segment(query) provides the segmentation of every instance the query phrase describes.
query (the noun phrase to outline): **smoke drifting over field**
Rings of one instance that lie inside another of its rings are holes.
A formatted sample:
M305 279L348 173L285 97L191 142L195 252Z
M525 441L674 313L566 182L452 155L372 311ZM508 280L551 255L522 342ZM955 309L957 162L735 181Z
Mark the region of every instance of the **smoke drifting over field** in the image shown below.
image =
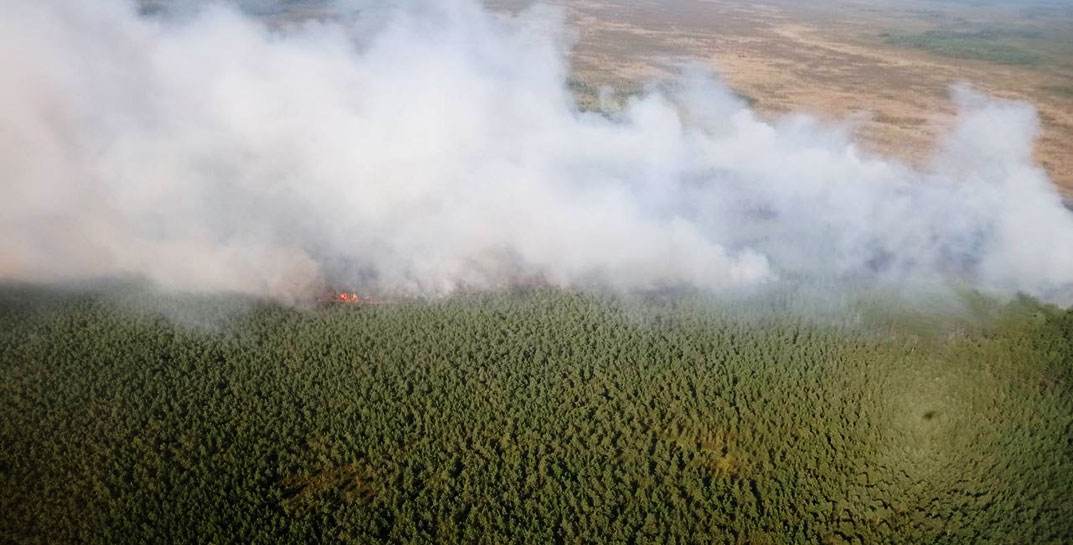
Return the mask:
M175 289L238 291L299 299L327 283L420 293L501 286L525 278L566 286L605 285L626 289L681 285L734 290L796 280L952 283L1003 293L1022 292L1068 302L1073 284L1073 216L1030 155L1038 124L1033 107L955 90L961 118L925 170L861 153L847 132L801 116L765 123L717 79L699 70L685 70L681 80L638 96L615 115L580 112L569 93L566 42L555 13L538 9L505 19L464 0L403 2L404 6L361 9L342 23L319 22L275 30L222 5L205 5L171 16L140 16L133 3L43 0L5 2L0 17L0 152L4 175L0 212L0 279L61 281L116 275L138 275Z

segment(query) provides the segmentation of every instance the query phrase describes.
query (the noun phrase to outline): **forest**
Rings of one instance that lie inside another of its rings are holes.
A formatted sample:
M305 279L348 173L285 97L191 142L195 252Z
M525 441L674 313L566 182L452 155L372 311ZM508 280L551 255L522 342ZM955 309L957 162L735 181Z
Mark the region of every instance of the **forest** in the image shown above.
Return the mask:
M834 317L779 310L778 302L756 313L699 293L657 293L629 296L538 288L371 305L326 304L296 309L238 296L178 295L105 287L70 289L7 285L0 289L0 539L10 543L481 543L494 544L1069 543L1073 532L1073 312L1021 297L1007 302L964 293L956 311L942 313L874 302L849 305Z

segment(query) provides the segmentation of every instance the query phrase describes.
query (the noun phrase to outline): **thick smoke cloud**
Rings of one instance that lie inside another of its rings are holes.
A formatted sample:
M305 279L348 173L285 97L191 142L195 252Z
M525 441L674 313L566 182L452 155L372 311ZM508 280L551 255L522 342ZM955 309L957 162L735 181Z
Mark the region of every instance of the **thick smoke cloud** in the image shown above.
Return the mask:
M327 283L390 291L437 293L537 280L565 286L606 285L624 289L685 285L714 289L736 289L798 281L957 284L1002 293L1022 291L1054 300L1068 300L1073 280L1073 218L1030 153L1039 123L1030 105L989 99L966 89L954 90L961 117L926 170L860 152L848 132L800 115L764 122L718 80L698 69L685 69L680 81L652 88L613 115L578 111L567 88L566 41L554 12L536 9L513 18L492 15L466 0L421 1L360 11L344 23L316 22L274 29L224 6L202 5L176 17L139 15L136 5L115 1L10 0L0 13L0 158L4 173L0 210L0 279L57 281L134 274L177 289L234 290L289 299L305 297Z

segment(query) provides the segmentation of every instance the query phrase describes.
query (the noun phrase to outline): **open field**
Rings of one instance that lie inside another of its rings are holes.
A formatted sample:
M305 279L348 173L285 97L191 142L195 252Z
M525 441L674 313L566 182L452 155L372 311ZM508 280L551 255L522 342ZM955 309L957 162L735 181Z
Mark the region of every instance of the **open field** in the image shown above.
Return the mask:
M694 293L633 299L542 290L373 306L338 305L303 311L233 297L164 297L134 290L70 291L9 286L0 290L0 530L6 543L827 543L1064 543L1073 531L1073 314L1022 299L1006 305L967 295L965 312L952 316L893 311L889 305L862 304L842 324L799 320L784 312L742 314Z
M565 6L579 39L574 54L576 76L594 89L604 85L627 88L647 79L666 77L683 61L698 59L719 71L735 90L752 99L761 112L771 115L804 110L833 120L854 122L867 148L918 163L926 162L941 130L949 124L954 110L947 93L951 84L966 82L993 95L1029 101L1038 107L1043 126L1037 157L1058 186L1073 195L1073 79L1073 9L1065 2L944 2L936 0L900 0L877 6L873 1L839 0L811 3L770 0L748 2L739 0L618 2L611 0L560 0L554 3ZM489 4L510 10L530 4L527 0L494 0Z

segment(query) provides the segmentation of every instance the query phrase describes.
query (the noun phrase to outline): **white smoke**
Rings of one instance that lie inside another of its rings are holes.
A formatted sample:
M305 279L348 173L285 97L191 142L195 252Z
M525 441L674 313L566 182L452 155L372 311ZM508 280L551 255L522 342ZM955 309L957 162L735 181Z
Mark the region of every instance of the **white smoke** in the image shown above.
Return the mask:
M1001 293L1021 292L1067 301L1073 284L1073 217L1030 154L1039 123L1030 105L994 100L957 88L960 120L926 170L860 152L847 131L800 115L765 123L718 80L694 68L673 85L654 86L615 114L581 112L568 92L565 41L555 12L537 9L512 18L492 15L470 0L417 1L359 11L356 17L275 29L221 5L199 5L180 17L142 17L134 5L116 0L4 0L0 14L0 279L51 281L135 274L178 289L239 291L299 298L326 282L423 293L498 286L528 278L565 286L600 284L626 289L686 285L722 290L797 280L956 283Z

